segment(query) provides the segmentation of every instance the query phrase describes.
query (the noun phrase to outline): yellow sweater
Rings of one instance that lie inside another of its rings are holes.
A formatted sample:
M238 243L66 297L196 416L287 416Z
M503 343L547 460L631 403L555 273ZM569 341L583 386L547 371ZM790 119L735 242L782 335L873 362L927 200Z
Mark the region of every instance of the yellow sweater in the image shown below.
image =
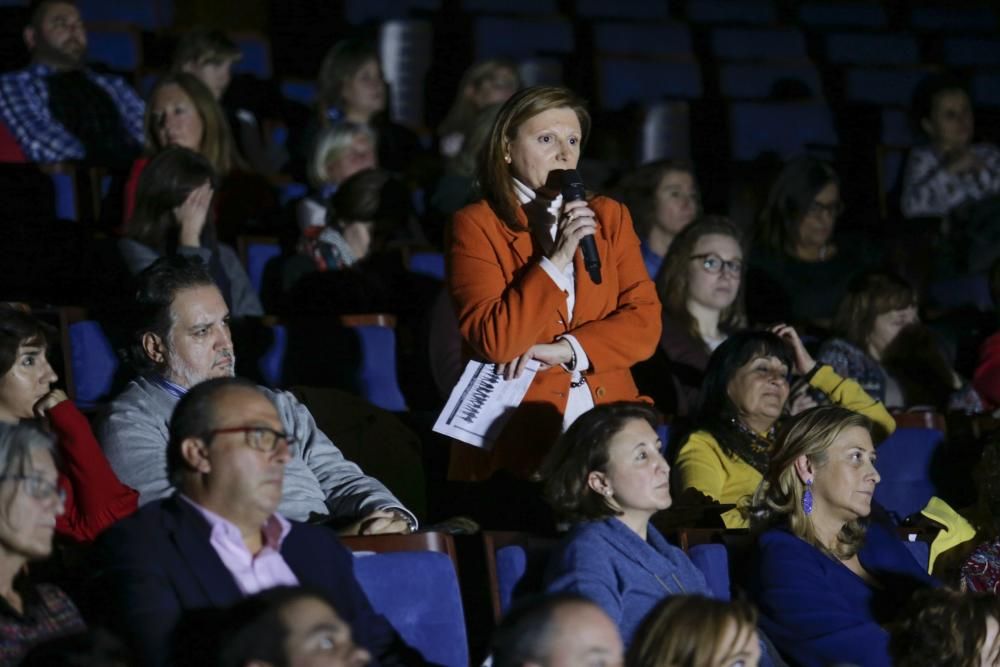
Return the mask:
M745 497L752 496L762 479L761 473L741 459L726 453L710 433L703 430L692 433L681 447L676 461L677 475L680 482L678 495L690 486L723 504L739 504ZM810 381L810 385L826 394L832 403L865 415L883 430L882 437L892 434L895 428L894 420L882 403L872 398L853 380L841 378L828 366L824 365L819 368ZM727 528L748 528L748 522L738 508L722 513L722 518Z

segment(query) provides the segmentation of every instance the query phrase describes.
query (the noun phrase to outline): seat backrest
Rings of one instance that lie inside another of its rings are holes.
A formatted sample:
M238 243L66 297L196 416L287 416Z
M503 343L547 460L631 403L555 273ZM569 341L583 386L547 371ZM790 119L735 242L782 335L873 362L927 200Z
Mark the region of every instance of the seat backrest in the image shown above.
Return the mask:
M977 7L916 7L912 10L911 19L911 26L920 31L947 32L958 32L967 33L971 32L986 33L994 32L997 28L997 15L994 10L987 6Z
M559 53L570 54L574 49L574 36L572 24L567 20L558 17L544 18L525 17L519 19L491 16L482 16L474 19L473 30L476 60L484 60L490 58L502 57L518 60L543 54Z
M445 278L445 259L443 254L439 252L423 251L418 252L413 252L409 254L407 265L410 272L423 275L443 281Z
M233 72L251 74L262 80L267 80L271 78L273 70L271 49L269 40L263 35L249 32L245 33L236 33L231 36L242 53L242 57L233 64Z
M110 399L113 382L119 366L119 360L101 325L96 320L81 320L68 324L68 336L71 360L71 380L74 401L78 407L89 408Z
M358 337L361 357L356 380L361 396L375 405L389 411L400 412L407 410L405 399L398 384L394 326L373 321L367 316L346 316L341 319L345 326L354 330Z
M852 33L831 33L826 40L826 55L829 62L836 64L892 65L915 65L920 62L919 48L915 37L911 35L899 34Z
M813 28L850 27L855 28L878 29L886 27L888 21L885 8L879 4L861 1L849 2L839 0L835 2L809 2L800 6L798 12L799 20L802 24Z
M464 614L457 575L450 559L446 554L433 552L397 552L355 556L355 576L376 612L384 616L407 644L417 650L428 663L456 667L467 667L469 660Z
M740 102L731 104L729 117L733 159L750 161L757 158L760 154L773 151L784 159L806 151L813 146L833 146L838 141L831 112L825 105L812 103L756 102Z
M524 595L540 592L543 588L543 581L550 554L557 544L557 540L526 533L506 531L483 531L483 538L494 618L497 623L510 608L515 599Z
M601 105L604 110L618 110L630 103L652 103L668 99L693 99L701 97L703 92L702 73L699 64L693 60L678 61L654 59L614 57L601 57L598 61L598 74Z
M928 74L927 70L920 68L889 69L869 67L850 68L846 74L844 94L847 101L856 103L905 106L911 101L916 87Z
M711 34L712 51L717 59L741 61L776 60L782 61L797 60L806 60L808 57L804 35L796 29L783 28L779 29L773 28L766 29L752 28L723 27L714 29Z
M714 596L718 599L727 600L731 598L728 554L725 545L717 543L707 543L691 546L687 553L692 562L704 575Z
M105 23L107 24L87 24L87 62L101 64L115 71L135 73L143 66L143 56L141 36L138 31L126 24Z
M693 43L690 28L682 23L672 22L602 22L594 24L593 44L598 52L609 54L628 54L646 56L690 56L694 54Z
M809 63L729 63L720 68L719 79L720 91L724 97L731 99L767 99L781 96L784 90L794 94L795 99L823 99L823 88L819 74L815 67Z
M777 12L774 4L768 0L687 0L687 15L690 20L701 23L723 23L765 25L770 25L777 22Z
M902 519L922 509L937 490L937 484L933 476L935 458L940 450L944 437L942 432L936 429L900 427L887 439L878 446L876 463L881 479L875 490L874 499L898 519Z
M276 257L280 256L282 251L279 239L275 237L263 236L240 236L237 242L240 255L245 267L252 286L259 296L262 288L265 269L270 261Z

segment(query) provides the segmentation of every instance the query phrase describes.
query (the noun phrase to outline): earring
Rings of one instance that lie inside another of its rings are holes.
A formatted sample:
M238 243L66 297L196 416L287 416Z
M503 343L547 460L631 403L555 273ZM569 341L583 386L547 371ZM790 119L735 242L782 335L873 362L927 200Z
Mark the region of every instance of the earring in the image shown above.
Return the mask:
M807 480L805 483L806 487L802 499L802 505L804 513L808 516L813 512L813 495L811 491L812 480Z
M510 164L512 160L510 155L506 155L504 158L505 162L509 164Z
M605 489L604 494L605 498L611 498L613 494L611 489Z

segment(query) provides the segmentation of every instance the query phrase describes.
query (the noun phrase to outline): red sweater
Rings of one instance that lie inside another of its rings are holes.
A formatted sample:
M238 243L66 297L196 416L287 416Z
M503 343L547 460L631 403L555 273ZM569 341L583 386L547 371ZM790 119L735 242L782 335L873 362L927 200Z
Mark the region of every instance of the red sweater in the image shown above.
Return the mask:
M91 542L106 528L120 519L130 515L136 510L139 494L119 481L104 455L90 427L89 420L67 399L49 410L49 421L57 442L60 472L58 484L66 492L65 511L57 520L56 529L58 533L82 542Z

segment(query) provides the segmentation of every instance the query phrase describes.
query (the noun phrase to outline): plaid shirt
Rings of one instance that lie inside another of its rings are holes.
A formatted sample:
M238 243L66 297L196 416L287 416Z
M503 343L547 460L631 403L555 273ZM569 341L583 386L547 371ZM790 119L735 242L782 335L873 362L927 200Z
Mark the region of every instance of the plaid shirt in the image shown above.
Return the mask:
M55 72L45 64L34 64L25 69L0 76L0 121L6 124L29 160L35 162L54 162L85 158L84 145L61 124L53 118L49 108L49 94L46 78ZM119 111L124 125L139 147L143 144L143 129L144 103L133 89L120 77L100 74L84 68L87 77L107 92Z
M24 613L20 614L4 600L0 599L0 665L15 665L34 646L50 639L83 632L86 628L80 613L67 595L57 587L46 584L41 584L34 587L28 586L22 594Z

